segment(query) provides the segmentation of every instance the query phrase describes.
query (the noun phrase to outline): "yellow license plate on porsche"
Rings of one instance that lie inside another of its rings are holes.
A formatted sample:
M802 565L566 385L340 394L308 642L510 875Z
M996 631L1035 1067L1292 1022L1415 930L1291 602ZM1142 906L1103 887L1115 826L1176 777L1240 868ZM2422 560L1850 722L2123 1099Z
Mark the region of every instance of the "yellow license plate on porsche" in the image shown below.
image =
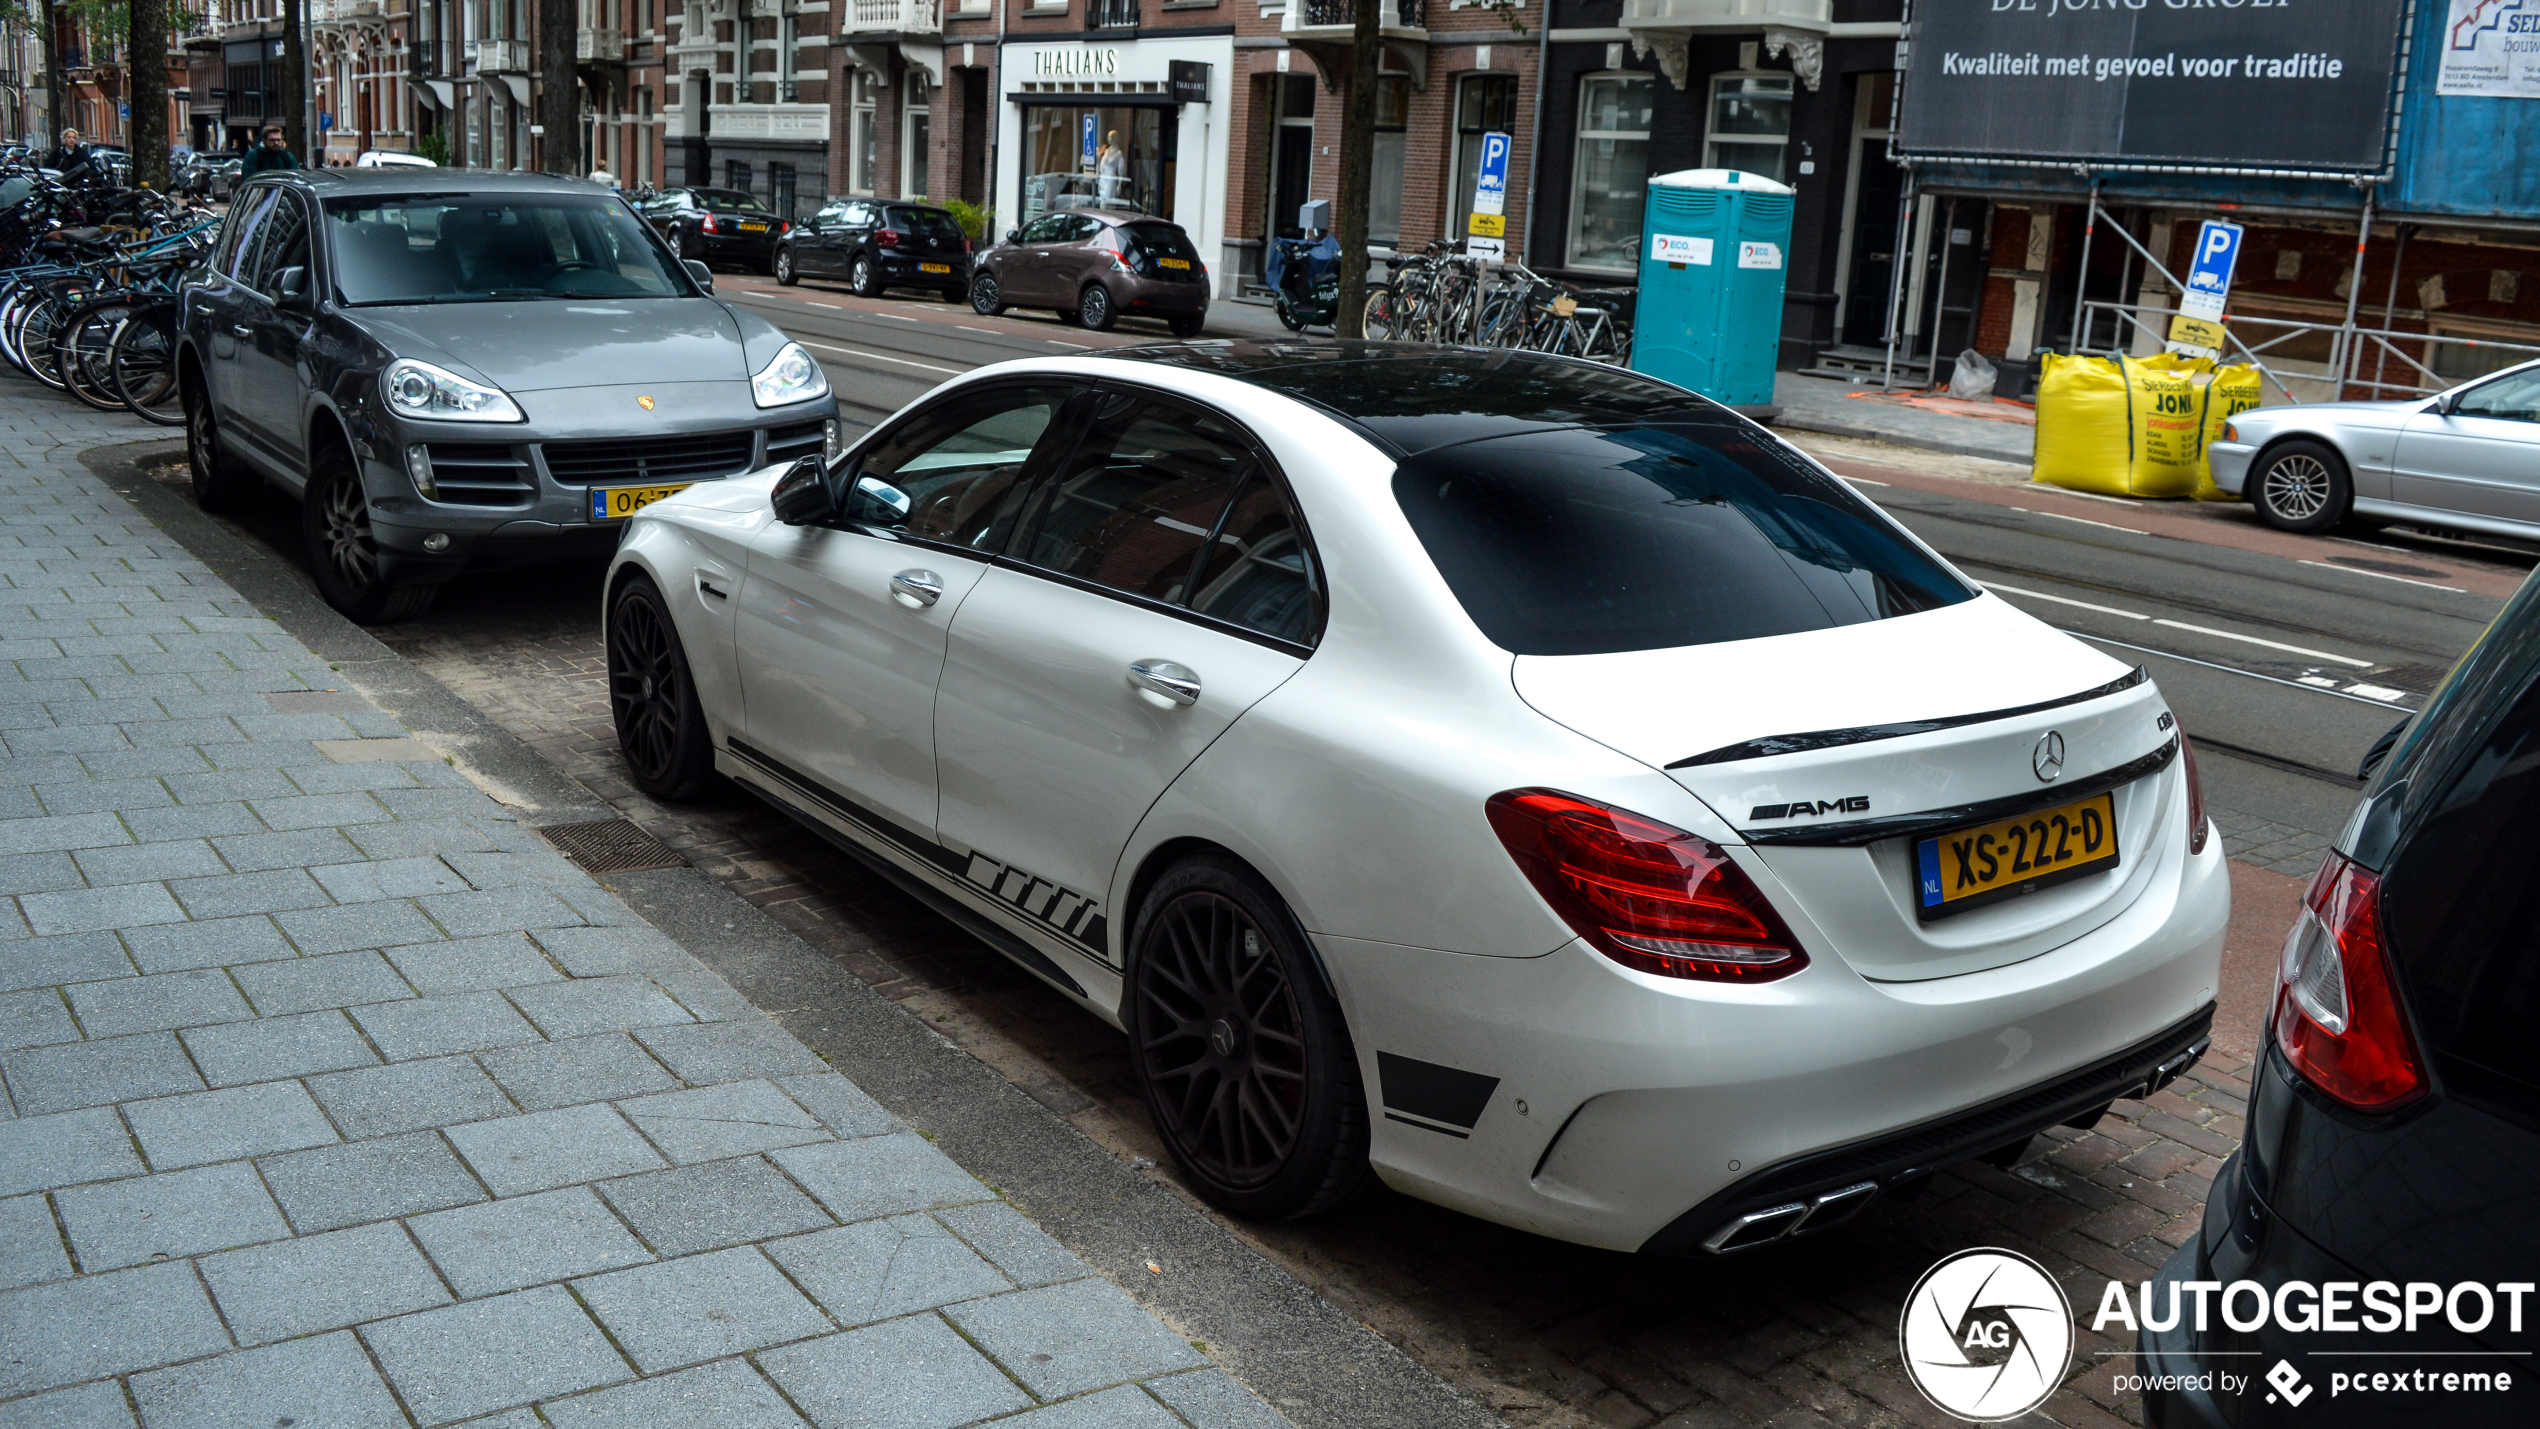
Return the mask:
M919 267L922 274L941 274L948 275L951 270L950 264L938 263L921 263Z
M1926 922L2118 866L2119 857L2111 794L2104 793L2058 807L1993 822L1965 827L1921 840L1917 847L1918 913Z
M595 521L622 520L655 501L668 497L694 483L680 483L668 485L607 487L593 488L591 492L591 519Z

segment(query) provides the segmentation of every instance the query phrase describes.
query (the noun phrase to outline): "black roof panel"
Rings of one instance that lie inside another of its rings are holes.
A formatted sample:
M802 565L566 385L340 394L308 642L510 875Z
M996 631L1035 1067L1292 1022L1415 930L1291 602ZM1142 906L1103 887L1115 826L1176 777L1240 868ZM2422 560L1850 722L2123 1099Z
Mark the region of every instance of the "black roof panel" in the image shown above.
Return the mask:
M1165 344L1112 349L1099 356L1212 372L1289 395L1349 420L1401 456L1480 438L1551 428L1626 426L1660 421L1739 422L1738 418L1700 395L1641 374L1581 360L1500 349L1440 348L1422 344L1370 341L1238 341Z

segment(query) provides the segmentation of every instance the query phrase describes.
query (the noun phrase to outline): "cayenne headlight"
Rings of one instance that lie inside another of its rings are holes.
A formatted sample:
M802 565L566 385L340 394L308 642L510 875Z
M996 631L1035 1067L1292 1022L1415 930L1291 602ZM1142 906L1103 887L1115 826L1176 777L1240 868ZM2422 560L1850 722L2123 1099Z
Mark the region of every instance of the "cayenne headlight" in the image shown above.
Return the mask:
M824 370L799 343L788 342L769 363L751 379L755 403L761 407L775 407L813 399L827 394L830 389Z
M382 375L382 385L389 408L402 416L415 419L449 421L522 422L526 418L513 399L499 389L482 385L430 364L408 359L391 363Z

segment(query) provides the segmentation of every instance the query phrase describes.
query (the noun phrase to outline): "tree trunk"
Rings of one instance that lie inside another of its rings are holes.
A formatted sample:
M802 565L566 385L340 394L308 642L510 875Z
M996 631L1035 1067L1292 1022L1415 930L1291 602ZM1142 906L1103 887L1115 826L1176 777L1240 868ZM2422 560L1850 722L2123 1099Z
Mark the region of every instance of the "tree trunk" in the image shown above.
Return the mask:
M47 134L51 144L58 145L64 121L66 79L58 42L59 17L55 0L42 0L41 16L45 74Z
M133 181L140 186L164 190L168 178L169 138L166 62L168 14L164 0L131 0L127 91L131 116L127 138L133 162Z
M1368 225L1374 130L1380 55L1379 26L1381 0L1356 0L1350 75L1344 104L1338 184L1338 306L1335 330L1343 338L1363 338L1368 258Z
M304 18L303 0L282 0L283 47L282 64L282 113L287 147L311 168L321 166L324 158L311 146L307 108L308 68L303 32ZM250 142L261 143L261 134Z
M542 166L548 172L566 176L589 172L581 163L580 96L576 65L577 0L537 0L541 121L543 129Z

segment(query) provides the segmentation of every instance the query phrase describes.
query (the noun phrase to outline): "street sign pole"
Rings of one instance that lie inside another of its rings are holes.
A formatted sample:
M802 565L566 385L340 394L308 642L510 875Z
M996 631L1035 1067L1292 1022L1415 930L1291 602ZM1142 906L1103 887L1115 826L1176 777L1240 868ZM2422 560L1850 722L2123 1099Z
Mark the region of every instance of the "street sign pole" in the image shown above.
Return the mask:
M1505 257L1505 211L1507 178L1513 142L1508 134L1493 131L1482 134L1466 248L1468 255L1495 264Z

